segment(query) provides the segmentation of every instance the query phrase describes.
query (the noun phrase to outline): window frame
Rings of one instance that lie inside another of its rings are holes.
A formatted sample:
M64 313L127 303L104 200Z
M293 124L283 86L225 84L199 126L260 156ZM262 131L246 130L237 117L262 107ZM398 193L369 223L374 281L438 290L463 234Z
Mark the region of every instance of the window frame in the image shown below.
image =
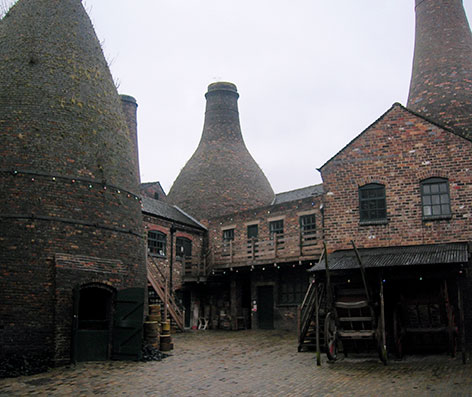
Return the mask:
M420 184L421 208L422 210L422 219L426 221L430 220L441 219L449 219L452 217L451 202L451 197L450 192L449 181L447 178L437 177L432 177L421 181ZM433 207L437 206L441 209L439 214L433 214ZM431 188L433 185L438 187L438 192L432 193ZM431 207L431 214L425 214L425 207ZM440 203L436 204L433 204L433 197L438 197ZM447 195L447 202L442 203L442 196ZM443 212L442 207L448 205L448 212ZM441 191L441 185L445 185L445 191ZM429 192L425 192L425 188L427 185L429 188ZM425 201L429 201L429 203L425 203ZM425 199L430 198L430 201Z
M314 214L310 214L300 215L299 218L300 232L301 236L305 238L306 235L311 234L316 234L317 229L316 226L316 214L312 213ZM310 218L312 217L313 218L312 222L307 222L309 223L304 224L302 220ZM315 240L317 236L311 236L306 238L307 242L309 240ZM313 227L308 229L307 227Z
M179 237L176 237L176 257L179 258L187 258L192 256L192 240L186 237L181 236L177 236ZM190 253L185 253L185 243L189 249ZM182 254L181 256L181 251L180 253L178 247L180 247L184 248L183 256ZM180 244L178 243L183 242L184 244Z
M148 247L150 254L154 256L165 257L167 256L166 252L167 248L167 235L159 230L148 230ZM155 246L151 247L150 241L155 242ZM159 243L162 246L159 249ZM153 234L156 237L152 237Z
M269 232L271 241L274 237L274 234L277 234L277 237L283 237L284 235L284 220L282 219L277 219L279 220L274 220L269 222ZM281 227L277 228L274 227L274 225L281 225Z
M386 189L385 185L380 183L370 183L362 186L359 186L358 190L359 208L359 222L361 225L376 224L384 224L388 222L387 210ZM382 191L384 194L372 197L363 197L363 192L373 191L375 190ZM363 203L375 203L375 208L363 208ZM370 213L374 211L377 215L383 211L383 216L370 217ZM384 205L383 208L377 204L378 202L383 200Z

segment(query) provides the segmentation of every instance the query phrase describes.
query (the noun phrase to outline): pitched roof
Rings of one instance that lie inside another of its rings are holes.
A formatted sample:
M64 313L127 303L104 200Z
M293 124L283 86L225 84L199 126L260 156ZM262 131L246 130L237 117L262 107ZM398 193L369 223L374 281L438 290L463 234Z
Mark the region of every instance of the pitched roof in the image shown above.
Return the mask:
M467 263L469 255L468 247L468 243L464 242L454 243L427 245L423 245L358 249L361 258L365 268L371 268L420 265L447 264L458 263ZM339 250L328 256L329 269L335 271L335 270L358 269L359 265L354 250ZM321 271L326 269L325 258L310 269L310 271Z
M183 224L194 227L199 229L206 230L206 227L200 223L191 216L179 208L175 206L170 205L162 201L153 199L148 197L142 197L142 210L143 212Z
M318 169L319 171L340 154L345 150L353 143L358 139L366 132L374 126L385 118L385 116L395 108L398 107L421 119L455 135L456 135L472 143L472 138L466 136L431 119L410 109L405 107L396 101L385 113L384 113L376 120L365 129L347 144L333 156L329 159Z
M311 197L315 197L319 196L323 194L323 184L316 185L312 185L307 187L301 188L286 192L278 193L273 200L272 205L274 205L292 201L299 200Z

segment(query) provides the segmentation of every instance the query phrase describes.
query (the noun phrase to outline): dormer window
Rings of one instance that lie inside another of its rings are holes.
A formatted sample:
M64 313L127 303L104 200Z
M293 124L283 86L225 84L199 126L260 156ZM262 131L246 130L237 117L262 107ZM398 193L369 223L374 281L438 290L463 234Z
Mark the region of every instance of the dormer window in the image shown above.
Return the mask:
M443 178L430 178L421 182L421 187L422 209L423 219L446 218L451 216L449 185L448 180Z
M381 184L374 183L363 186L359 188L359 201L360 223L374 223L387 221L386 201L385 186Z

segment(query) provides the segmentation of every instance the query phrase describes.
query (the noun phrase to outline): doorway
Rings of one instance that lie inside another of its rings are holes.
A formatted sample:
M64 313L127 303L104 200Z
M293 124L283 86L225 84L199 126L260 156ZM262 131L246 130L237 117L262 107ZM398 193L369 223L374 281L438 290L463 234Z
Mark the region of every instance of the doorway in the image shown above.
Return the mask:
M110 343L111 339L113 291L106 286L98 284L82 287L76 294L74 305L75 309L74 343L73 352L76 361L95 361L106 360L110 358Z
M258 329L274 329L274 290L273 286L259 286L257 289L258 318Z

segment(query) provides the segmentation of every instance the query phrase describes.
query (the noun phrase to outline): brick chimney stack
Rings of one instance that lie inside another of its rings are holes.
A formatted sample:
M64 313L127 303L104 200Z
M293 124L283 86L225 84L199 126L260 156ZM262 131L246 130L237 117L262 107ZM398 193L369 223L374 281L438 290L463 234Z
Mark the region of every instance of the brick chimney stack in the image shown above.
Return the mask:
M416 35L413 68L408 101L409 108L441 124L446 126L467 137L472 138L472 36L463 6L462 0L416 0Z
M137 130L137 111L138 105L136 100L134 97L127 95L120 95L121 103L126 123L128 127L129 138L131 143L133 167L138 170L137 177L140 181L139 162L139 158Z
M270 204L274 197L274 193L269 182L246 148L241 131L237 101L239 97L236 86L227 82L217 82L209 85L206 95L207 102L203 132L198 148L182 170L172 186L168 196L168 200L199 219L205 219Z

